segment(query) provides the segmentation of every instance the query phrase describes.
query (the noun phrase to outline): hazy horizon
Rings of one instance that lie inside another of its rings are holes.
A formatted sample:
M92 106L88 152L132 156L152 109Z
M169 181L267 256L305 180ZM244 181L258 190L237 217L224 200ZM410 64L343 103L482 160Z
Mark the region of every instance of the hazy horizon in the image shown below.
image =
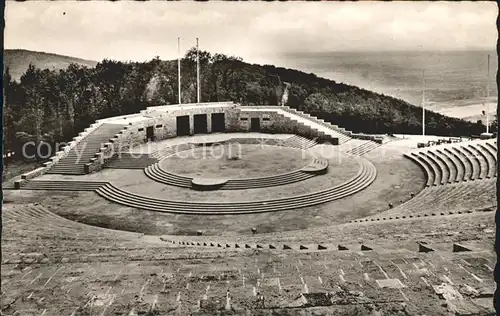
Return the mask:
M249 62L264 63L269 56L302 53L357 52L452 51L494 50L497 36L496 25L496 4L491 2L468 3L464 2L363 2L353 3L331 2L283 2L278 3L256 2L233 3L207 2L57 2L17 2L7 1L5 11L5 49L23 49L57 54L98 61L106 58L115 60L146 61L158 56L165 60L177 58L177 37L181 37L181 48L183 52L194 46L196 37L200 37L200 50L239 56Z
M357 54L393 54L391 53L398 54L405 53L409 54L416 53L450 53L473 52L483 52L496 53L496 50L486 49L457 50L417 50L413 51L403 50L392 50L370 51L334 51L314 52L302 51L288 52L276 54L267 54L263 56L276 56L274 57L292 56L296 57L300 55L304 55L304 57L315 55L342 54L348 54L352 53ZM65 57L68 57L90 61L99 62L105 59L112 59L107 57L98 60L96 59L88 59L84 57L76 55L67 55L57 52L49 51L33 50L21 47L14 48L4 48L5 51L9 50L12 51L16 50L57 55ZM126 61L137 62L146 62L154 58L155 56L147 60L118 60L116 61L128 62ZM210 51L211 54L220 53L216 51ZM245 62L253 63L245 59L242 60ZM176 58L170 59L161 59L164 60L175 60ZM206 51L201 48L200 51Z

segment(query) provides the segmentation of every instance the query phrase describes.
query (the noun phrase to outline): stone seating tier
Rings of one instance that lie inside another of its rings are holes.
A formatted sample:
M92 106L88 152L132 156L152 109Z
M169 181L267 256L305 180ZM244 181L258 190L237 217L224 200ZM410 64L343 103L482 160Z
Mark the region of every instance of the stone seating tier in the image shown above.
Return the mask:
M376 176L376 170L372 163L365 160L360 160L361 168L357 175L344 183L328 189L298 196L292 196L284 198L267 200L243 202L215 202L211 203L205 202L171 201L144 196L125 191L111 184L106 184L95 191L100 195L113 202L134 208L173 213L188 214L208 214L212 215L253 213L266 212L294 209L321 204L342 198L356 193L370 185L374 180Z
M466 144L462 143L452 144L448 146L438 146L412 152L404 155L422 167L427 179L426 186L432 186L450 184L459 182L488 179L496 176L497 169L496 150L496 145L490 141L474 141Z

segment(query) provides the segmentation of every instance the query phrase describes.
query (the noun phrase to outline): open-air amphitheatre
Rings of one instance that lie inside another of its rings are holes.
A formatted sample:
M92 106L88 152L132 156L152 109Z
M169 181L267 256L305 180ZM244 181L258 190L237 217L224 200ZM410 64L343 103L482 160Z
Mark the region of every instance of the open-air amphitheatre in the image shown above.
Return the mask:
M497 142L493 139L450 138L412 135L378 136L356 134L286 106L244 106L230 102L174 105L147 108L137 114L100 120L91 125L42 167L4 184L2 256L2 314L7 315L397 315L491 315L493 311L494 224L495 186L497 170ZM437 142L423 148L417 144Z

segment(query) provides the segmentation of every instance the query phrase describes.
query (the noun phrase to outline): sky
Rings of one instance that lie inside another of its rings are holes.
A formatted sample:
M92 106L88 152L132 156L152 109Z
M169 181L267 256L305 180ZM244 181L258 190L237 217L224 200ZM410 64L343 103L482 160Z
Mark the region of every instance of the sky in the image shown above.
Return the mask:
M105 58L120 60L145 61L159 55L162 59L177 59L177 38L181 36L181 48L183 52L194 45L198 36L202 50L239 56L248 61L261 62L268 56L300 52L415 50L495 50L497 35L496 25L497 7L495 2L274 2L188 2L182 1L172 2L92 1L88 2L50 1L14 2L7 1L5 11L6 25L4 39L5 49L26 49L66 55L99 61Z

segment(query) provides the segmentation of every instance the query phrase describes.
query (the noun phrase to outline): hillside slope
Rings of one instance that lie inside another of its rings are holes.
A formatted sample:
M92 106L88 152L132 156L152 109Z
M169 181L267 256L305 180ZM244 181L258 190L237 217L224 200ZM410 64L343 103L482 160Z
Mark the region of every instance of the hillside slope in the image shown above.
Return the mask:
M43 69L58 70L67 68L70 64L75 63L83 66L94 67L98 64L96 61L87 60L68 56L20 49L6 49L4 52L4 67L8 67L13 80L18 81L22 75L28 68L29 64L32 63L36 68Z

